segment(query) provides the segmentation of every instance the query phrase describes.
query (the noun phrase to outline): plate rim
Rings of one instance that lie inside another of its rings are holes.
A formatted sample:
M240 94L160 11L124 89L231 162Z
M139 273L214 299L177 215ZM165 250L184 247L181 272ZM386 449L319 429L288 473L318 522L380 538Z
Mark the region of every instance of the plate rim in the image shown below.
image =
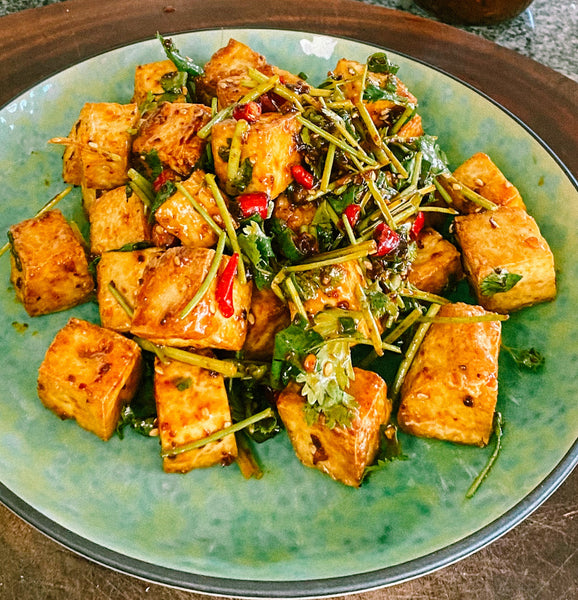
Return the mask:
M20 518L57 543L92 562L139 579L177 589L234 598L316 598L370 591L409 581L453 564L482 549L513 529L546 501L570 475L578 464L578 438L545 478L515 505L487 525L451 544L427 554L395 565L340 577L288 580L258 580L227 578L174 569L131 557L96 543L58 523L22 499L0 481L0 502ZM239 24L235 26L207 27L164 33L165 37L193 34L203 32L222 32L240 30L286 32L327 37L361 44L393 53L437 72L464 86L496 107L523 128L555 162L578 191L578 179L549 144L517 115L480 89L443 68L385 45L345 35L332 35L302 28L281 28L273 26L255 26ZM152 41L153 37L118 44L75 61L41 78L0 106L0 112L48 80L85 62L115 51Z

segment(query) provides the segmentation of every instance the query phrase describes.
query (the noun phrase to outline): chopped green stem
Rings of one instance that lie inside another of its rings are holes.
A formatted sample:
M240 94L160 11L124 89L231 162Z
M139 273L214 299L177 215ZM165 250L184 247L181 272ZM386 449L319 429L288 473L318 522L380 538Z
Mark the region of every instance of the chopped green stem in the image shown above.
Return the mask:
M384 145L380 135L368 111L366 106L363 101L355 102L355 107L356 107L366 127L368 133L373 143L376 147L381 149Z
M420 309L416 308L410 312L384 339L384 342L391 344L398 339L417 321L422 317L422 313Z
M178 361L219 373L226 377L234 377L238 369L237 365L232 361L219 359L197 354L178 348L167 346L158 345L143 338L133 337L134 341L143 349L147 351L153 352L158 355L158 352L170 359Z
M241 153L243 136L249 128L249 125L247 121L243 119L239 119L236 123L231 142L227 167L227 182L229 185L233 185L238 176L239 167L241 160Z
M307 322L308 320L308 316L304 306L302 302L296 285L294 280L294 276L291 276L285 279L285 285L288 293L291 300L294 304L297 311Z
M53 208L72 190L72 186L69 186L62 191L57 194L53 197L46 203L41 208L34 216L36 218L47 212ZM7 252L10 247L10 242L7 242L0 250L0 256Z
M216 277L222 258L226 239L226 235L224 231L222 231L218 241L214 256L206 276L191 300L183 310L180 315L180 319L183 319L187 317L207 292L212 283Z
M363 315L369 329L370 338L374 346L374 350L378 356L383 356L383 351L382 342L378 324L376 319L371 310L369 302L365 293L362 287L358 288L358 295L361 305Z
M433 303L441 305L446 304L450 302L449 300L441 296L431 293L419 290L416 288L404 288L398 292L401 296L406 297L410 297L415 299Z
M111 280L108 284L108 289L111 294L122 308L130 319L133 319L134 311L130 304L124 295L118 289L114 281Z
M357 157L362 161L375 166L377 163L366 154L349 145L343 140L337 137L311 122L301 115L297 115L297 120L304 126L329 142L333 143L345 153Z
M392 390L392 397L396 399L401 389L403 382L427 332L431 326L431 323L422 323L418 328L409 346L405 356L400 365L393 383ZM426 314L427 317L434 317L441 308L439 304L432 304L429 308Z
M401 128L406 122L412 114L414 110L414 106L406 106L404 111L397 120L389 131L389 135L395 135Z
M369 188L376 203L387 224L391 229L395 229L396 225L389 208L387 203L383 197L374 180L370 179L367 183Z
M238 275L240 283L244 285L247 281L242 254L238 241L232 218L226 205L222 194L216 182L214 174L206 174L205 179L213 195L226 228L227 233L233 251L239 254L240 259L238 263Z
M450 214L455 215L460 214L456 210L448 207L428 206L422 206L418 209L423 212L434 212Z
M274 412L272 408L268 408L232 425L224 428L206 437L184 445L162 452L160 457L165 458L174 457L184 453L204 446L213 442L218 441L227 436L235 433L249 426L267 418L275 417Z
M418 151L415 156L410 184L417 187L419 179L421 172L421 168L423 157L422 151Z
M508 315L493 313L489 313L487 314L471 316L453 317L442 317L438 316L432 317L423 316L419 318L419 321L425 323L438 323L442 324L461 323L471 323L495 321L505 321L509 319Z
M181 192L193 207L201 216L207 223L211 228L216 235L219 236L223 233L223 229L217 224L207 211L204 206L197 201L184 186L182 183L178 182L176 185L177 189Z
M436 178L433 179L433 183L436 189L445 202L450 205L453 204L453 200L442 184L439 180L437 176Z
M487 210L497 210L498 205L478 194L470 188L459 181L452 175L445 175L445 177L448 182L454 189L458 189L466 199L478 205Z
M324 167L320 184L320 190L327 192L330 181L335 154L336 148L335 144L330 143L325 157Z
M351 225L348 218L344 215L342 219L343 226L346 232L352 246L354 246L358 244L358 240L356 238L355 234Z
M230 117L233 111L235 105L232 104L219 111L215 114L212 117L197 133L197 136L202 139L206 139L210 134L213 126L218 123Z
M496 437L496 444L494 449L485 466L472 483L466 494L466 499L471 499L487 476L497 459L502 448L503 426L503 419L500 412L496 412L494 418L494 433Z
M293 265L285 268L285 271L290 272L301 272L313 270L332 265L354 260L368 256L375 248L375 243L371 240L369 241L371 250L366 246L367 242L348 247L349 249L348 253L341 256L336 256L314 261L316 262L304 262L298 265ZM354 248L353 252L350 248Z

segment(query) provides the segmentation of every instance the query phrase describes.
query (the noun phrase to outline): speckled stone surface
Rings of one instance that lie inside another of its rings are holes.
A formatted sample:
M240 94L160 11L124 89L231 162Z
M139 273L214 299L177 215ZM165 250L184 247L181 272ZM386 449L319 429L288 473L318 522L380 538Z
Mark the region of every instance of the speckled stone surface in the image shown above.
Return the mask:
M474 26L462 28L529 57L573 79L578 82L578 2L574 0L560 0L553 2L549 0L535 0L529 9L511 21L492 26ZM29 8L33 8L67 0L0 0L0 16ZM432 17L427 12L419 7L411 0L363 0L361 1L390 8L402 10L421 16Z

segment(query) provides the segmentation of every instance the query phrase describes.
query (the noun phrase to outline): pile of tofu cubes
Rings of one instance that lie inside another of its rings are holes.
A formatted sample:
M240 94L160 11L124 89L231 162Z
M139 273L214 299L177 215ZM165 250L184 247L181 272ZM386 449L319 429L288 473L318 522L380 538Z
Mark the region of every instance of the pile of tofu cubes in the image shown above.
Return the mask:
M291 312L270 290L259 290L234 279L234 316L225 319L218 309L215 280L192 312L183 318L182 311L204 281L215 254L216 234L188 200L191 196L218 224L223 225L219 209L201 169L194 169L208 142L197 134L212 116L208 106L177 101L160 103L153 112L142 117L138 108L151 97L163 95L162 77L176 69L170 60L138 66L132 103L86 103L70 133L64 155L64 180L82 189L84 206L90 222L90 255L99 257L96 286L89 270L86 247L57 208L12 227L12 281L18 297L31 317L68 309L97 295L101 325L74 318L56 335L39 369L38 394L44 405L63 418L72 418L105 441L113 435L123 407L136 393L144 366L140 347L131 337L137 336L154 343L210 353L212 349L243 351L248 358L271 359L275 333L290 324ZM466 273L479 305L445 304L439 315L456 317L484 315L488 311L507 312L555 297L553 256L516 190L486 156L479 153L455 171L455 177L498 205L497 211L479 211L456 191L454 203L462 214L455 219L455 235L461 251L428 226L419 234L417 255L408 280L419 289L437 294ZM432 325L404 382L398 417L399 424L407 433L482 446L489 441L497 395L497 368L501 334L499 320ZM351 486L358 486L379 445L380 428L389 421L392 407L384 380L373 372L357 369L348 391L357 399L358 413L350 428L325 426L322 420L312 425L306 423L298 386L290 385L278 398L278 409L300 460ZM182 362L155 360L154 386L161 448L169 451L223 429L232 422L223 376ZM308 207L286 208L282 193L292 181L291 167L301 162L296 141L300 127L294 113L264 113L244 135L241 160L250 159L254 167L246 191L264 192L277 201L275 210L298 228ZM267 75L282 73L285 81L297 81L296 77L268 64L262 56L233 40L208 62L198 90L208 98L217 97L220 109L245 95L248 68L255 68ZM151 224L143 200L127 186L129 165L151 151L182 179L182 187L159 207ZM162 461L167 473L233 462L238 451L233 434ZM347 289L347 298L335 295L311 298L305 307L310 315L346 300L352 311L363 279L355 262L344 262L341 290ZM217 179L227 181L227 163L218 150L232 135L236 121L228 118L213 126L211 140ZM501 268L523 276L512 290L486 297L479 285L488 274ZM131 308L123 308L111 290L112 283ZM123 246L145 242L149 248L121 251ZM230 257L224 255L218 273L223 271Z

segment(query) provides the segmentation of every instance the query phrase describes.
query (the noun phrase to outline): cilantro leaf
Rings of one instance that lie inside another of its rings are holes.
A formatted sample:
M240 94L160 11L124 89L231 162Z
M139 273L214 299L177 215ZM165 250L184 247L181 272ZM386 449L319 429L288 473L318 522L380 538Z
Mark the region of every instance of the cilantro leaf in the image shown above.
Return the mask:
M276 258L272 248L271 239L263 231L259 225L255 220L251 220L238 236L238 241L244 255L249 259L256 286L260 290L264 288L269 287L275 275L275 272L272 267L272 261Z
M537 371L545 364L545 358L543 354L535 348L533 347L526 349L511 348L503 345L502 346L512 357L518 367L532 371Z
M398 428L392 424L382 425L380 432L380 442L378 452L375 460L373 464L366 467L364 474L364 479L371 473L382 469L395 460L408 460L408 458L403 452L401 444L398 438Z
M410 104L408 98L398 95L394 87L393 91L389 85L385 88L381 88L373 84L368 84L363 93L363 100L370 102L376 102L380 100L387 100L396 104L406 106Z
M480 282L480 291L483 296L491 296L497 293L503 293L508 291L514 287L522 278L522 275L508 272L506 269L496 268Z
M384 73L397 74L400 66L391 63L386 53L382 52L378 52L373 54L369 56L367 60L368 70L375 73Z

